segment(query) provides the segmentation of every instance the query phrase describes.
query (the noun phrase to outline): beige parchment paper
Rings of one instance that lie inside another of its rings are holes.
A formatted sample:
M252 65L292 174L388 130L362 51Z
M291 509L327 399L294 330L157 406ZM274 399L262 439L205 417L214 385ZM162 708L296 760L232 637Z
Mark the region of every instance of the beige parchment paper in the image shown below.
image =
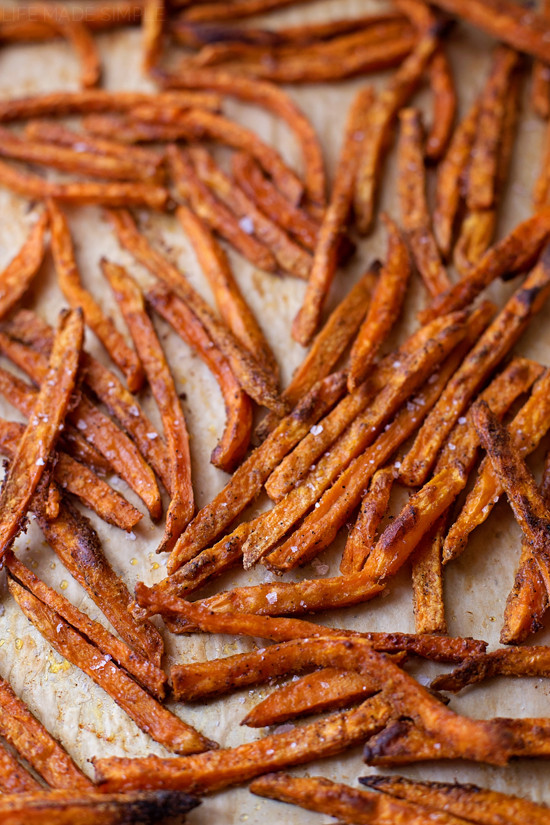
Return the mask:
M28 622L10 598L0 574L0 672L88 774L92 775L91 756L168 754L135 726L109 697L85 675L60 657ZM487 639L491 648L496 647L506 596L511 587L521 539L505 500L500 502L485 525L475 531L464 554L446 573L446 599L450 633ZM159 320L158 328L180 391L190 431L195 493L201 507L225 484L226 476L209 464L209 455L223 427L223 405L216 383L200 360ZM290 337L290 325L303 297L304 284L289 278L283 280L257 271L230 249L234 271L279 360L285 383L304 354ZM78 66L69 46L60 41L53 44L5 47L0 50L0 97L78 88ZM151 279L119 246L97 208L74 209L69 214L83 281L123 330L124 326L97 264L104 255L127 266L144 285ZM546 716L550 712L549 683L542 680L497 680L469 690L450 701L453 708L472 717L513 716ZM550 802L547 763L522 761L501 769L459 763L423 764L402 770L410 777L468 781ZM164 560L153 553L162 531L145 516L131 537L89 515L99 533L107 558L132 590L137 579L152 583L165 576ZM387 74L340 83L291 88L292 95L314 123L320 137L331 177L341 140L346 110L356 90L366 83L383 84ZM499 220L500 236L531 212L530 194L541 160L544 127L529 110L526 90L512 173ZM297 825L325 818L252 796L244 787L210 797L188 818L192 825L281 822ZM248 710L271 689L261 688L198 706L169 705L173 710L226 748L265 734L238 725ZM364 630L414 631L409 572L403 570L381 599L322 618L331 624ZM105 622L101 613L58 561L31 520L28 531L16 541L18 554L34 571L90 615ZM450 37L450 54L458 81L461 115L483 84L492 43L481 34L460 25ZM127 30L99 36L106 88L153 90L140 73L140 31ZM206 298L212 299L188 243L174 217L140 214L150 239L177 263ZM260 647L262 641L203 635L175 638L164 630L167 652L165 664L220 657ZM0 190L0 267L16 253L35 217L36 206ZM262 110L228 101L225 109L277 147L291 164L300 169L300 151L285 126ZM268 25L350 16L384 7L375 0L324 0L270 16ZM384 253L384 237L379 229L361 242L354 260L339 275L331 297L331 308L375 256ZM53 324L63 304L49 259L26 301ZM358 776L374 771L363 764L359 748L348 754L298 769L354 784ZM515 348L550 365L550 305ZM336 573L342 538L313 564L296 574L299 578ZM382 205L397 217L394 159L390 154L384 173ZM209 589L273 579L261 566L251 572L235 571ZM409 311L402 328L411 327L413 316L424 300L423 287L415 281L408 298ZM415 667L421 681L429 681L437 667L423 662ZM515 286L498 284L489 290L500 304ZM89 330L86 346L100 358L106 357ZM112 484L143 510L142 506L122 482L112 478ZM414 100L431 117L429 96L424 90ZM0 416L18 418L16 411L0 398ZM152 399L145 392L143 405L160 427ZM535 637L538 643L549 642L548 631ZM251 513L267 506L261 499Z

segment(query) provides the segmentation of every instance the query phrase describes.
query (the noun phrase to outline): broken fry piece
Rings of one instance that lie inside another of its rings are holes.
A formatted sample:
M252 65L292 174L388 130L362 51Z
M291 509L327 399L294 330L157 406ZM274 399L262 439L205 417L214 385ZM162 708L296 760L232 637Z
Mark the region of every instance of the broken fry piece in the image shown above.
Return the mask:
M467 660L451 673L438 676L431 683L431 689L449 691L455 693L461 690L465 687L497 676L532 677L544 678L550 676L550 648L542 646L534 647L510 647L493 651Z
M349 534L340 565L340 571L344 576L362 570L367 559L374 545L377 530L386 512L394 480L394 467L385 467L374 474L368 491L363 498L360 511L355 524Z
M5 317L25 293L40 268L44 256L46 245L46 231L48 227L48 212L43 212L31 230L24 244L19 252L12 260L0 275L0 318Z

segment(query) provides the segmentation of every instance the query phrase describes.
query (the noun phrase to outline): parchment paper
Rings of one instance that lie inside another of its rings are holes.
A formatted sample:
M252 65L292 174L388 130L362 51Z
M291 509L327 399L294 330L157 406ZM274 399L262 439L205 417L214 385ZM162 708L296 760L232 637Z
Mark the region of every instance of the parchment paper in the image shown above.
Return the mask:
M168 754L139 730L100 688L51 649L12 602L0 577L0 672L89 775L91 756ZM486 524L475 531L463 556L446 570L446 598L450 633L483 638L496 647L506 596L510 589L520 548L519 533L506 502L500 502ZM200 507L223 486L227 477L209 464L209 456L223 428L223 407L218 387L206 368L162 322L157 324L181 393L190 432L195 492ZM230 250L234 271L278 358L285 383L304 354L290 337L290 325L304 293L303 283L258 272ZM61 43L3 48L0 52L0 96L10 96L78 87L78 65L68 45ZM103 254L125 265L145 284L151 279L118 245L98 209L73 209L70 218L84 282L123 330L124 325L97 266ZM424 764L402 769L405 776L468 781L550 802L547 764L523 761L502 769L458 763ZM549 715L549 684L542 680L500 680L465 691L450 706L472 717ZM162 530L145 516L132 537L91 517L101 537L106 555L131 589L140 578L150 584L165 576L164 561L153 554ZM321 137L330 176L340 146L346 110L356 90L366 83L382 84L385 76L289 90L311 119ZM513 171L499 220L500 236L531 212L530 193L541 160L543 126L530 112L526 97L513 164ZM243 787L208 798L189 818L190 823L304 823L323 818L254 797ZM261 688L200 706L170 706L180 715L226 748L265 734L239 726L239 721L271 688ZM321 619L334 624L363 630L414 631L409 570L392 582L384 598ZM105 86L114 89L152 89L140 74L140 31L128 30L99 37ZM460 113L464 113L485 79L491 44L485 36L461 26L452 33L450 52L460 90ZM93 617L105 622L104 618L55 557L33 523L16 544L21 557L37 573ZM148 234L182 269L206 298L212 298L184 236L174 217L144 214ZM204 660L252 649L262 641L203 635L176 638L164 632L167 650L165 666L185 660ZM0 190L0 266L17 252L34 217L35 206ZM273 144L299 169L300 153L286 127L263 111L228 101L225 109ZM270 18L268 25L347 16L382 8L382 3L331 0L291 9ZM370 262L385 249L380 229L361 243L357 256L339 276L331 297L331 308ZM54 324L62 302L49 259L26 302ZM374 771L361 761L360 748L351 753L295 770L322 774L354 784L358 776ZM517 345L517 351L550 363L549 306ZM296 574L299 578L336 573L342 538L313 565ZM382 205L398 218L393 154L384 171ZM214 584L209 590L274 578L260 566L252 572L235 572ZM409 295L407 327L424 299L423 287L416 280ZM439 668L423 662L415 666L420 678L426 682ZM515 286L497 284L490 291L501 303ZM143 511L143 507L121 481L111 482ZM429 95L422 91L415 99L431 117ZM88 331L87 346L103 360L102 349ZM0 415L14 419L19 415L1 399ZM154 405L145 393L143 405L160 427ZM536 642L548 642L548 631L537 635ZM262 499L251 512L266 506ZM401 492L393 507L407 495Z

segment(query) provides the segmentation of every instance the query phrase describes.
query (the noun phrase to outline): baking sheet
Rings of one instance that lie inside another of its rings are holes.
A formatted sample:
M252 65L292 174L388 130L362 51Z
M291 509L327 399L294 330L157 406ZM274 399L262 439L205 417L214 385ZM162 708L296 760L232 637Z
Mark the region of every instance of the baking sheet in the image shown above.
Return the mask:
M32 627L7 595L4 578L0 576L0 673L87 773L92 774L90 758L113 755L169 754L140 731L99 687L55 652ZM463 556L446 572L446 598L450 634L482 637L496 648L506 596L510 589L520 548L519 533L506 503L499 502L487 523L475 531ZM223 428L223 406L217 385L205 366L161 321L158 328L176 378L190 430L195 494L200 507L224 485L227 477L209 464L209 456ZM279 361L285 383L304 354L290 336L290 325L304 295L304 284L289 278L282 280L257 271L230 250L236 276L259 319ZM3 48L0 52L0 97L78 88L78 65L68 45L61 43ZM145 285L151 279L117 243L98 209L84 208L69 213L83 281L124 330L119 314L97 264L103 254L124 265ZM503 768L454 763L424 764L402 769L410 777L468 781L550 802L547 764L522 761ZM549 684L543 680L499 680L467 690L451 701L451 707L472 717L549 715ZM91 515L109 559L131 590L138 579L150 584L165 576L164 561L153 553L162 531L145 516L130 538ZM340 146L346 111L355 91L367 82L379 86L387 75L335 84L291 88L291 94L314 123L322 142L330 177ZM499 223L500 236L531 212L530 194L540 161L544 126L530 113L526 97L511 177ZM316 818L303 811L251 796L244 787L209 797L188 819L194 825L215 822L226 825L283 821L300 825ZM262 688L198 706L170 708L226 748L265 734L238 726L238 721L270 690ZM367 604L331 614L323 622L363 630L414 631L409 576L405 570L391 583L386 595ZM114 89L152 89L140 74L140 31L128 30L99 36L105 86ZM17 541L18 554L39 575L95 619L106 620L54 556L31 519L28 532ZM460 26L451 36L450 55L459 81L461 115L484 82L491 44L483 35ZM175 217L142 214L148 234L183 271L206 298L212 298ZM167 650L165 666L182 661L211 659L252 649L262 641L205 635L177 638L164 632ZM15 254L35 217L32 205L17 197L0 190L0 267ZM263 111L228 101L226 110L275 145L292 165L300 166L299 151L286 127ZM326 0L270 16L269 25L348 16L382 8L383 3L354 0ZM337 281L331 297L332 307L375 256L384 253L384 239L380 229L360 243L358 253ZM295 770L355 783L357 777L374 771L363 764L358 750ZM26 301L53 324L63 304L49 259ZM550 364L549 305L515 350ZM297 578L336 573L342 538L316 562L298 573ZM257 570L233 572L209 589L275 579L259 566ZM384 175L382 206L397 217L394 158L390 156ZM411 290L406 328L425 298L417 280ZM440 667L423 662L415 668L426 682ZM492 296L501 302L515 285L493 285ZM87 332L87 347L103 361L104 355L93 335ZM143 511L143 507L121 481L111 482ZM12 419L20 416L0 398L0 415ZM158 415L147 393L142 403L159 427ZM422 91L415 100L430 114L429 96ZM547 630L535 637L538 643L548 642ZM250 512L266 507L263 499Z

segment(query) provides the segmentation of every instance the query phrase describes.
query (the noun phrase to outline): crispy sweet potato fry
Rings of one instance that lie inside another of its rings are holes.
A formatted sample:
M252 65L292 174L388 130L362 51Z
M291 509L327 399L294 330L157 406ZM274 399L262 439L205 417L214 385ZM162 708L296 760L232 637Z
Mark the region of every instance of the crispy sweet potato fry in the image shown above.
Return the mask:
M278 399L274 378L264 372L254 358L239 344L223 324L219 322L207 304L191 286L183 274L147 242L144 236L140 234L131 216L126 210L109 212L109 217L122 246L132 253L138 260L182 299L203 325L213 341L227 358L237 379L245 391L257 402L279 412L284 411L284 404Z
M4 746L0 746L0 790L2 795L11 794L29 793L35 791L42 791L42 786L33 777L15 758Z
M70 757L31 713L24 703L15 694L7 681L0 679L0 733L5 740L14 747L17 751L52 788L61 788L85 791L93 788L93 784L80 771Z
M171 501L167 512L163 536L156 552L170 552L193 515L194 509L194 497L191 479L191 464L188 432L182 408L170 369L152 323L146 312L143 295L139 287L123 267L103 259L102 270L113 291L129 330L161 416L170 462L170 489Z
M309 279L302 306L294 321L292 332L294 339L305 346L310 343L320 324L322 310L335 275L338 261L337 252L341 237L346 228L353 197L353 188L358 167L361 143L368 125L373 99L373 91L369 86L357 94L348 112L343 143L336 170L330 201L322 220Z
M281 773L271 773L254 781L250 786L250 790L257 795L296 805L307 810L337 817L338 821L352 825L368 825L385 822L406 822L412 825L425 825L428 821L438 825L465 825L465 821L445 812L434 811L422 805L384 795L380 796L320 777L296 777Z
M400 481L411 486L423 483L432 467L439 449L459 417L463 413L474 394L523 333L533 316L540 311L550 292L550 247L543 255L539 263L507 303L471 351L445 390L437 404L424 423L411 449L403 461L400 470Z
M550 676L550 648L542 646L534 647L511 647L497 650L468 659L460 666L451 673L438 676L431 682L431 687L436 690L442 690L457 693L465 687L497 676L532 677L544 678Z
M381 269L366 316L351 349L348 382L348 389L351 393L365 380L382 345L400 316L411 271L409 254L398 227L388 216L383 216L388 234L388 248L385 262Z
M434 297L450 287L451 283L441 260L432 231L426 196L426 173L423 154L423 134L420 111L407 107L399 112L400 130L398 145L398 165L399 173L398 188L402 226L406 234L416 267L431 297ZM405 266L401 265L400 269L407 271Z
M44 256L46 245L46 231L48 227L48 212L43 212L32 228L25 242L18 253L0 274L0 318L5 317L25 293L40 268Z
M364 495L356 522L349 534L344 550L340 566L340 571L344 576L362 570L366 560L374 545L377 531L387 509L394 480L394 468L386 467L377 471L372 478L368 492Z
M539 60L533 63L532 74L531 99L531 106L535 113L540 117L547 120L550 116L550 79L547 64ZM550 2L547 0L542 0L540 4L540 12L547 20L550 19Z
M548 170L550 159L550 126L547 125L545 130L544 151L539 174L535 183L533 191L533 206L535 210L540 210L546 207L550 206L550 174Z
M21 438L0 494L0 559L20 530L33 494L37 487L63 424L75 384L84 332L82 312L71 311L61 317L42 387L37 396L31 419Z
M435 810L444 810L453 815L484 825L500 825L504 820L511 825L523 825L528 821L536 825L545 825L549 815L547 807L519 797L484 789L470 784L447 783L439 782L415 781L398 776L375 776L362 777L358 780L365 786L392 796L419 803Z
M9 551L6 557L6 565L11 575L21 585L28 590L39 600L55 611L94 645L98 647L102 653L111 657L153 695L160 699L164 699L166 678L164 672L139 653L131 649L97 622L91 619L71 604L67 599L50 588L39 579Z
M444 259L450 259L455 224L461 198L461 185L469 160L477 129L481 103L479 99L474 102L467 114L455 129L448 149L437 170L437 181L435 195L435 207L433 215L433 229L439 248Z
M63 619L60 614L18 584L13 577L8 577L9 591L27 617L58 652L82 670L111 696L139 727L170 750L183 754L199 752L217 745L172 714L154 699L108 657Z
M376 260L333 311L315 338L309 351L300 365L294 373L291 381L282 394L283 399L293 407L306 394L317 381L326 377L336 364L357 332L368 308L375 285L380 266ZM262 442L279 422L280 418L270 411L256 429L256 435Z
M203 327L184 302L160 284L145 292L147 301L173 328L199 356L209 368L217 380L224 399L227 420L223 434L211 455L211 463L227 472L233 472L244 457L250 441L252 425L252 406L249 398L241 389L232 372L227 361L210 339Z
M493 239L496 225L497 216L495 207L484 210L477 210L467 213L462 222L453 254L453 262L459 274L463 277L467 277L471 270L482 257L490 246Z
M429 82L433 98L433 110L431 127L426 138L425 153L426 159L431 162L437 162L442 158L451 140L457 107L457 95L452 70L445 51L441 48L435 54L429 66Z
M421 539L411 558L411 567L413 594L413 606L416 632L420 634L425 633L447 633L447 626L443 593L443 585L442 562L441 554L446 518L445 512Z
M548 594L537 563L533 556L532 549L528 542L524 539L512 590L508 596L504 613L504 621L500 636L500 643L505 644L517 644L523 642L531 634L536 632L542 628L542 619L548 607Z
M142 48L143 52L142 63L142 69L145 74L154 74L156 68L159 62L162 52L164 29L167 13L166 4L165 0L146 0L143 7L142 24L142 31L143 41Z
M456 558L464 551L470 532L477 526L485 521L503 491L502 483L494 471L490 461L486 457L480 466L475 485L469 493L462 510L447 534L443 549L443 562L447 563ZM518 455L523 458L535 449L550 426L550 417L548 391L550 384L550 374L546 371L534 386L531 396L515 417L509 427L510 433L514 440Z
M137 392L143 384L144 374L137 354L129 347L121 333L116 328L112 320L105 315L90 293L82 285L74 253L73 245L67 220L55 201L51 200L48 203L52 235L52 250L60 288L71 306L81 306L87 324L97 336L114 362L124 374L131 392Z
M432 57L438 45L438 39L435 34L425 33L418 42L413 51L394 75L385 89L378 94L371 108L368 125L361 147L355 185L354 208L356 222L360 233L367 234L374 220L375 203L381 170L381 164L389 142L391 131L396 115L416 88L425 69Z
M159 668L164 648L162 637L151 622L141 623L135 620L129 610L134 603L126 586L109 565L102 551L99 539L90 522L68 503L64 501L58 518L51 522L46 521L39 509L36 514L38 523L44 534L45 539L71 574L86 591L121 637L130 647L157 667Z
M188 207L182 205L177 208L177 216L192 245L202 270L210 285L221 317L239 342L255 357L262 368L277 378L279 374L278 364L254 314L245 299L234 277L228 258L207 227ZM233 198L237 201L237 192L233 188Z
M225 3L219 2L202 3L197 7L191 8L183 12L183 19L197 22L241 19L260 14L276 9L280 9L293 4L296 0L237 0L228 7Z
M24 822L30 825L39 825L45 821L52 825L95 825L98 821L105 825L154 825L177 819L200 803L197 799L179 792L138 792L127 794L103 794L91 789L85 792L55 791L45 792L41 790L29 789L29 793L0 796L0 816L7 824Z

